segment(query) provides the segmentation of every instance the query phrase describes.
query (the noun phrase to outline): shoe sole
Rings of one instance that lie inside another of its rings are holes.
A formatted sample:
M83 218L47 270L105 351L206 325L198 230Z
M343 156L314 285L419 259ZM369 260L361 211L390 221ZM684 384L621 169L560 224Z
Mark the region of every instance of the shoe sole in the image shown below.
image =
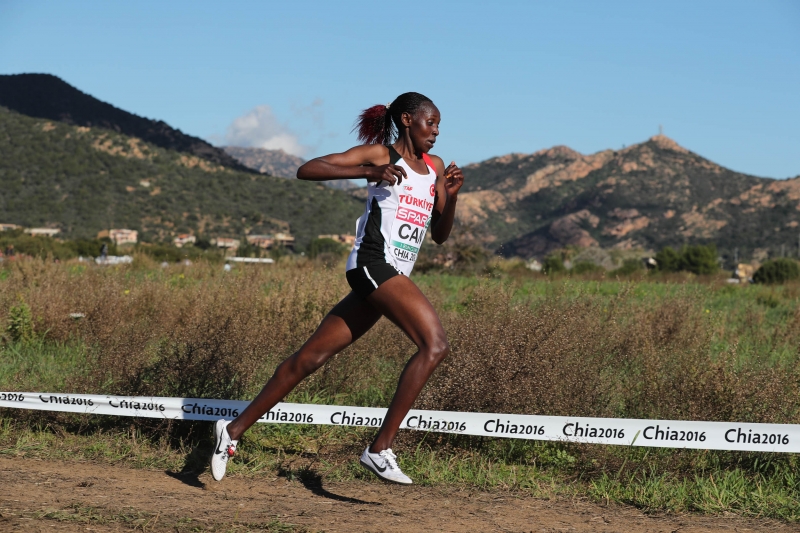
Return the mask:
M413 482L406 483L401 481L399 481L384 477L379 473L377 472L365 462L361 459L359 459L360 464L366 469L375 475L380 479L386 482L391 483L407 486L413 484Z

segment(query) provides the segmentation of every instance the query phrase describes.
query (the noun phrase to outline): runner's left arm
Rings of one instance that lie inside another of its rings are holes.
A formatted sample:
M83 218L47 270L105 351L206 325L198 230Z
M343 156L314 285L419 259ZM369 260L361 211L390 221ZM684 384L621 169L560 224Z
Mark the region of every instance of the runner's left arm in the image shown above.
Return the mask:
M297 172L297 178L302 180L317 181L342 179L363 178L370 182L377 182L384 180L391 184L400 183L405 176L405 171L399 166L390 164L388 149L382 145L360 145L341 153L331 154L313 159L300 166Z
M464 181L464 177L460 168L453 162L445 169L442 159L437 156L431 155L437 174L435 200L431 223L431 234L434 241L438 244L442 244L448 239L453 225L458 193Z

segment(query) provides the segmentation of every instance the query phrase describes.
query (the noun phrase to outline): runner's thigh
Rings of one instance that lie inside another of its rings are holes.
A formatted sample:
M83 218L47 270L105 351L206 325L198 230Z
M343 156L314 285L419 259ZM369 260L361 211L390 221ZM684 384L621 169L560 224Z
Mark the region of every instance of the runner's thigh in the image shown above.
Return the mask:
M440 347L441 343L446 343L446 337L438 316L432 305L420 290L407 276L399 275L388 280L379 286L367 299L370 304L402 329L418 347Z
M337 353L345 348L364 334L380 319L381 314L375 307L351 292L334 307L323 320L317 329L305 344L304 348L319 351Z

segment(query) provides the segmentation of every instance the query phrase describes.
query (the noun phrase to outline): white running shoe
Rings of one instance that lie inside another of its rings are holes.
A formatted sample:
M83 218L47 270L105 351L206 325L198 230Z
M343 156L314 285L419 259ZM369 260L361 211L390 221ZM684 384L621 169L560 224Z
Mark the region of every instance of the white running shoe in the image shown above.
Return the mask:
M221 419L216 422L214 427L215 447L210 461L212 477L217 481L221 481L225 475L228 461L233 456L235 452L238 441L231 439L227 431L227 425L231 422Z
M412 484L412 480L401 471L397 463L396 456L390 448L377 453L371 453L368 446L362 454L360 458L361 465L368 469L379 477L385 480L400 484L408 485Z

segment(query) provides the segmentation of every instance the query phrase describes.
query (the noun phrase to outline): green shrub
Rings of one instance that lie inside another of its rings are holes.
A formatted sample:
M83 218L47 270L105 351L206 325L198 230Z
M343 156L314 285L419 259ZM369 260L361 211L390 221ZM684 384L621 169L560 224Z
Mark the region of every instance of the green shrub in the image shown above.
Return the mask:
M221 249L213 247L206 250L193 246L185 246L179 248L171 244L163 243L156 243L152 244L144 243L140 243L135 246L134 251L147 256L158 262L179 262L185 259L196 260L203 258L210 260L215 261L222 257L223 253ZM112 255L111 247L108 255Z
M612 271L611 274L613 276L629 276L645 269L640 259L628 259L623 262L621 267Z
M30 307L23 301L9 309L8 322L6 330L9 336L12 341L28 341L32 339L34 334L33 321L32 313Z
M177 262L184 258L187 254L186 250L165 244L154 244L152 245L138 245L137 250L149 256L153 259L157 261Z
M554 254L548 256L543 260L542 267L542 273L547 275L551 275L566 272L566 268L560 256Z
M680 264L680 270L691 272L697 274L715 274L719 269L716 246L712 244L705 246L699 245L683 247L681 251Z
M656 254L655 258L658 270L665 272L676 272L680 270L680 254L670 247L666 247Z
M779 259L770 260L764 263L754 274L753 279L756 283L775 284L783 283L800 278L800 266L797 261L786 258L777 258Z
M586 261L581 261L573 264L571 271L574 274L598 273L606 271L605 269L598 265L592 262Z
M210 249L212 246L209 239L201 236L202 237L197 237L195 244L194 242L194 247L195 247L204 251Z
M684 246L678 253L670 247L666 247L656 254L655 259L658 265L657 267L659 271L666 272L688 271L696 274L712 274L717 272L719 268L717 258L717 253L716 246L712 244L707 246L701 245Z
M73 250L75 254L80 256L97 257L101 255L103 244L108 244L108 255L117 255L117 245L108 238L101 240L96 239L94 240L81 239L72 241L66 241L64 244Z

